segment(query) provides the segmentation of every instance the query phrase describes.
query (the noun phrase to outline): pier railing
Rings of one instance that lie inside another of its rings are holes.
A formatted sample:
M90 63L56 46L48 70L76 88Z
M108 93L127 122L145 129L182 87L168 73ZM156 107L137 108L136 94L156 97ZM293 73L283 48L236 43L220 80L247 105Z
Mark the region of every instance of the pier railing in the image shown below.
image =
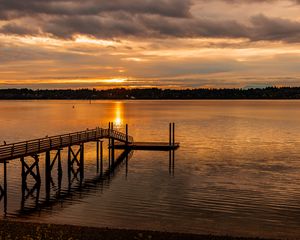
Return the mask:
M114 139L118 141L132 143L134 138L118 131L110 129L96 128L97 129L88 130L66 134L48 137L26 141L10 144L0 146L0 161L8 160L17 158L36 154L52 150L61 148L72 145L80 144L85 142L96 141L103 138L110 138Z

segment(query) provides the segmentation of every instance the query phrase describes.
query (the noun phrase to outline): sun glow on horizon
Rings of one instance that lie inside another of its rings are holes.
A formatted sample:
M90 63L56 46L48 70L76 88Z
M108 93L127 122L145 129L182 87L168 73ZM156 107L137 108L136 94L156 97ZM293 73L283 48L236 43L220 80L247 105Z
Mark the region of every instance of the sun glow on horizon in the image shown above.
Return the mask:
M73 40L77 43L93 44L97 45L106 46L114 46L118 45L118 42L110 40L97 39L88 37L83 35L77 35L79 36L75 36L75 40Z
M96 83L94 84L101 83L108 83L113 84L124 83L129 80L127 79L129 78L110 78L108 79L47 79L41 80L37 79L31 80L18 80L18 84L25 85L30 83L31 84L71 84L88 83L92 83L90 84ZM0 80L0 84L11 84L10 80Z

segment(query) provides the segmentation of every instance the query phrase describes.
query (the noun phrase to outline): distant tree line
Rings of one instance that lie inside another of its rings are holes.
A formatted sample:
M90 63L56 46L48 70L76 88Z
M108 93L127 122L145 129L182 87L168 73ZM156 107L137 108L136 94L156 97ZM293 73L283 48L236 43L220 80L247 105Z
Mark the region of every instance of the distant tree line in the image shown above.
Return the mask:
M62 90L34 90L25 88L23 89L0 89L0 99L75 99L87 99L85 100L94 99L300 99L300 87L268 87L263 89L188 89L165 89L153 88L141 89L137 88L133 89L123 88L110 89L106 90L86 89L70 90L72 89Z

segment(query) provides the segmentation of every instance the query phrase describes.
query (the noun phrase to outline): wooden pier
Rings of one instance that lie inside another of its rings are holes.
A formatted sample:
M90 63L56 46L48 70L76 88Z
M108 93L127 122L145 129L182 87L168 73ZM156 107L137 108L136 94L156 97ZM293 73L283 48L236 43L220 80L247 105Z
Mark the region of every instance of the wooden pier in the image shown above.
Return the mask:
M125 159L127 168L128 160L134 150L169 151L169 169L170 173L174 174L174 151L179 147L179 143L175 143L175 123L169 124L169 142L134 142L133 137L128 134L128 127L127 123L125 133L114 130L113 123L109 123L109 127L106 129L98 127L94 129L48 137L8 144L0 146L0 164L3 165L3 182L0 181L0 203L4 198L4 209L5 215L7 208L7 193L8 189L7 172L7 163L19 159L21 163L22 195L21 212L26 209L26 201L29 197L36 199L36 203L37 209L51 202L56 202L51 195L51 185L53 185L52 173L54 169L57 169L57 174L58 189L61 189L62 173L63 175L61 151L65 148L67 149L67 172L69 188L69 193L74 180L80 183L80 190L87 182L83 182L84 176L84 148L85 143L93 142L96 143L95 154L96 152L96 161L98 180L104 179L109 176L120 163ZM42 159L45 163L45 201L41 204L39 197L42 179L39 164ZM106 170L103 165L103 141L108 138L108 167ZM115 149L124 149L119 157L115 157ZM60 195L61 200L64 196Z

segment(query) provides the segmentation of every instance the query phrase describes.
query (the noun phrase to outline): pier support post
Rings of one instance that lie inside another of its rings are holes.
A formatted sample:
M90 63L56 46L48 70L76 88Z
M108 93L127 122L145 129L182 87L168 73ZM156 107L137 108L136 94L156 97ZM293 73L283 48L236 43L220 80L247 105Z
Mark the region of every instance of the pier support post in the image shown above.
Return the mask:
M100 172L102 176L103 173L103 141L100 141Z
M50 151L48 151L46 152L45 171L45 179L46 195L46 199L47 201L50 200L50 197L51 183L54 184L53 182L52 175L52 170L56 162L57 162L58 181L58 184L60 187L62 175L61 156L61 149L58 149L53 159L51 161L51 155Z
M172 141L174 147L175 145L175 123L173 123L172 126L172 131L173 129L172 134L173 134Z
M45 155L46 156L45 161L45 180L46 196L46 201L49 201L50 199L51 179L52 181L50 163L51 162L50 155L50 151L47 151Z
M128 124L126 124L126 146L128 146Z
M102 175L103 171L103 141L99 140L97 140L96 143L96 151L97 157L96 155L97 163L97 173L99 173L99 170L101 175Z
M99 147L100 149L99 144L99 140L97 140L96 143L96 159L97 173L99 173Z
M171 146L175 146L175 123L169 123L169 145Z
M111 163L112 167L114 167L115 155L115 148L114 144L115 144L114 136L112 136L111 141L111 151L112 149L111 154ZM111 124L112 134L114 130L113 122Z
M172 125L173 124L169 123L169 143L170 147L172 143Z
M111 122L109 122L109 130L108 145L108 151L109 149L108 154L108 168L112 167L111 166L111 151L112 153L111 148Z
M84 146L83 142L80 146L80 175L81 181L84 177Z
M109 122L109 145L108 147L109 151L108 160L109 160L108 162L109 168L113 167L115 158L115 151L114 140L115 142L114 137L114 135L113 130L114 132L113 126L113 122Z
M172 148L169 152L169 171L170 175L174 176L175 164L175 123L169 123L169 142L170 148Z
M4 213L6 217L7 209L7 161L4 161L3 166L3 188L0 184L0 202L1 202L3 198L4 200Z

